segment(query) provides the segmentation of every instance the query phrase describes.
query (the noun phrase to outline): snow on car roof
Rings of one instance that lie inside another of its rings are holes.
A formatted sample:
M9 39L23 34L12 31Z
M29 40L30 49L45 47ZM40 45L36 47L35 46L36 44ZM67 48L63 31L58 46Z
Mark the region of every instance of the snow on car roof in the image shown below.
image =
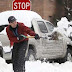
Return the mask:
M10 16L15 16L18 22L21 22L25 24L26 26L31 27L31 23L32 19L37 18L38 18L42 19L40 15L35 12L31 11L23 10L11 10L13 11L9 11L1 12L0 15L0 25L10 24L8 22L9 15Z

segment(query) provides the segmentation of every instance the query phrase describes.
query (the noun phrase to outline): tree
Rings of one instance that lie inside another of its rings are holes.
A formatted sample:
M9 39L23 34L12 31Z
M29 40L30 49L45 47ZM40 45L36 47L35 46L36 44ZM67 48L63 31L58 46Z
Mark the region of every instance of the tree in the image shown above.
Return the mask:
M65 15L68 19L69 21L72 20L72 7L71 3L72 5L72 0L64 0L64 3Z
M53 16L52 22L53 22L55 26L58 20L59 21L62 17L66 17L69 21L72 20L72 0L55 0L56 2L56 10L54 15Z

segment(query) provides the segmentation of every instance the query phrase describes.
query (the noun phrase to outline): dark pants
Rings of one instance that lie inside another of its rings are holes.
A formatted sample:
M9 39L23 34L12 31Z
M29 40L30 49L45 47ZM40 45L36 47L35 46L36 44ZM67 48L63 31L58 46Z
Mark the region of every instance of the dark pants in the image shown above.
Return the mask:
M28 41L24 41L19 43L14 43L12 54L12 56L13 68L14 72L25 72L25 55L28 44Z

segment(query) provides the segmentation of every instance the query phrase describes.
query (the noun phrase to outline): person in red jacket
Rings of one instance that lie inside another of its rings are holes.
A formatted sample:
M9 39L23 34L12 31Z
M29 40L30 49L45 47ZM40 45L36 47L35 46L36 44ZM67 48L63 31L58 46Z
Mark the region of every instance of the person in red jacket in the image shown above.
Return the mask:
M38 34L37 34L29 28L22 23L17 22L15 17L14 16L10 16L8 19L9 24L6 29L7 35L10 41L11 42L15 43L13 45L12 56L13 68L14 72L25 72L25 55L28 44L28 38L24 38L23 35L27 36L28 35L35 36L35 39L39 39L40 38Z

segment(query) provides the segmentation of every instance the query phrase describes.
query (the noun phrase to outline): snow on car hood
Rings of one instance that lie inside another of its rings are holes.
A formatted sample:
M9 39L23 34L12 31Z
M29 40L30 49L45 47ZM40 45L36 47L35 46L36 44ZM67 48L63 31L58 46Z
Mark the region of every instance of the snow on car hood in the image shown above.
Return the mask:
M0 14L0 25L3 25L8 24L8 20L9 16L15 16L18 22L21 22L25 24L26 26L31 27L31 23L32 19L37 18L38 18L42 19L40 15L35 12L31 11L21 10L16 10L14 11L13 9L12 11L8 11L2 12Z

